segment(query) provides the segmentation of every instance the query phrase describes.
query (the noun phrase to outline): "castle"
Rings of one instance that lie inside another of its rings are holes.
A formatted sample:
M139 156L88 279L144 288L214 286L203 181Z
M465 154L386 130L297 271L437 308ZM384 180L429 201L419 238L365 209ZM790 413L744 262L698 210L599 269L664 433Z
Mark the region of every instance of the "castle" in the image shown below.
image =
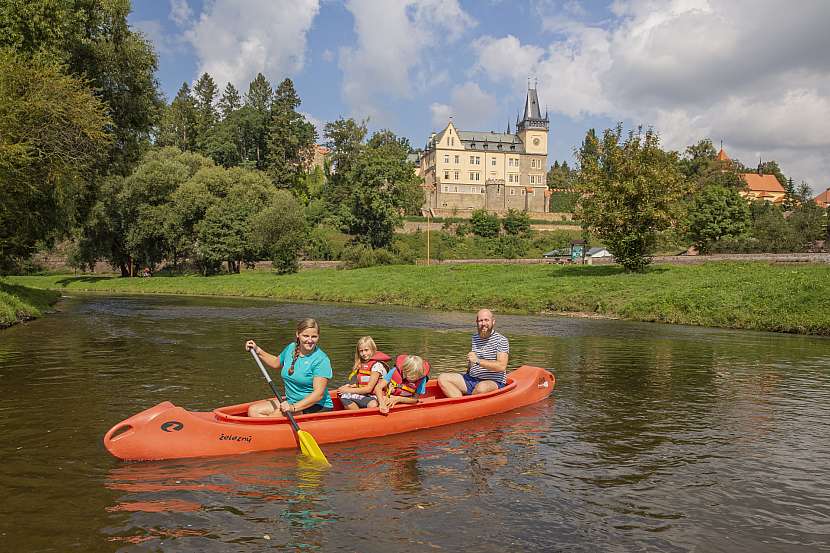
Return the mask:
M503 212L511 208L529 212L547 212L549 192L546 183L549 119L547 113L542 118L536 88L528 88L523 117L516 121L516 133L511 133L509 124L505 133L457 130L451 119L441 132L432 134L417 162L416 171L422 178L426 197L424 209L445 210L473 210L482 208L495 212Z

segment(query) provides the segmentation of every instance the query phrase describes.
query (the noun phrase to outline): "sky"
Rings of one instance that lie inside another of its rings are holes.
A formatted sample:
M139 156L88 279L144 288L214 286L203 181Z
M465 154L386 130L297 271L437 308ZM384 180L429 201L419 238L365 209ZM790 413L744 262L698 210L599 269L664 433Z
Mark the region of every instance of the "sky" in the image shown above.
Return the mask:
M830 186L830 1L824 0L484 0L134 0L130 23L152 42L159 57L158 81L168 102L184 82L191 84L207 71L222 89L230 81L243 93L259 71L275 86L286 77L292 78L302 102L299 110L322 131L323 124L341 117L368 118L370 130L389 129L422 148L431 132L443 130L451 116L457 129L504 132L522 110L528 86L537 86L540 104L550 115L549 159L571 162L588 129L652 127L659 133L663 147L680 151L706 137L748 166L774 159L797 184L804 179L817 194Z

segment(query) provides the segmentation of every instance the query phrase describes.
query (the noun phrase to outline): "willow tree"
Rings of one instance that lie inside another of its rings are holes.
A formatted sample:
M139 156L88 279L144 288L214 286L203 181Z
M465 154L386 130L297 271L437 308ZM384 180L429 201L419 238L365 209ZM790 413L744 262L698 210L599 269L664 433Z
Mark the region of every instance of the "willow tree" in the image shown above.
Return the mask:
M62 68L44 56L24 57L5 48L0 48L0 264L31 255L38 242L48 242L65 234L84 214L84 202L91 194L95 165L100 162L112 140L109 131L112 121L108 116L105 104L95 96L86 82L66 74Z
M577 154L580 168L576 184L581 195L576 214L582 222L583 228L598 236L626 271L642 272L651 261L658 233L675 225L682 215L681 201L687 193L687 185L678 168L677 152L666 152L660 148L658 135L653 129L630 131L623 140L622 124L613 129L605 129L601 141L591 129Z

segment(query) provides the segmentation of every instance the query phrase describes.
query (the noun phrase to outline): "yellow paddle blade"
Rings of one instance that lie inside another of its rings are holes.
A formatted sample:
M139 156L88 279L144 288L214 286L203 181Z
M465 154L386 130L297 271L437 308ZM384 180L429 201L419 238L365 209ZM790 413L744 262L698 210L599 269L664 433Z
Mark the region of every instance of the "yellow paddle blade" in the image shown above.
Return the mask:
M302 453L309 457L310 459L330 467L330 464L318 445L312 435L307 432L302 430L297 430L297 436L301 449Z

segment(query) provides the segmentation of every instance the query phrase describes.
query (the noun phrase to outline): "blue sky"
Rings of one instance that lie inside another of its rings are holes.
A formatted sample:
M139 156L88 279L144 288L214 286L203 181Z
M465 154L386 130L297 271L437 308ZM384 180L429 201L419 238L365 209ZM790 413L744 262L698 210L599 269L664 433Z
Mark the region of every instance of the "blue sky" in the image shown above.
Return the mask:
M528 80L537 81L540 103L548 107L551 119L550 158L570 161L588 127L603 129L617 124L653 126L660 134L665 147L680 150L706 136L723 145L729 154L752 166L760 159L777 159L786 174L821 191L830 185L830 35L825 28L830 18L830 1L802 0L788 8L774 0L625 0L603 1L545 0L135 0L129 22L152 41L159 56L158 80L169 101L184 81L191 83L207 70L221 86L230 81L242 91L259 71L275 85L285 77L292 78L303 102L300 110L318 126L341 117L369 118L371 129L388 128L421 147L431 132L442 129L450 116L461 130L503 130L523 106Z

